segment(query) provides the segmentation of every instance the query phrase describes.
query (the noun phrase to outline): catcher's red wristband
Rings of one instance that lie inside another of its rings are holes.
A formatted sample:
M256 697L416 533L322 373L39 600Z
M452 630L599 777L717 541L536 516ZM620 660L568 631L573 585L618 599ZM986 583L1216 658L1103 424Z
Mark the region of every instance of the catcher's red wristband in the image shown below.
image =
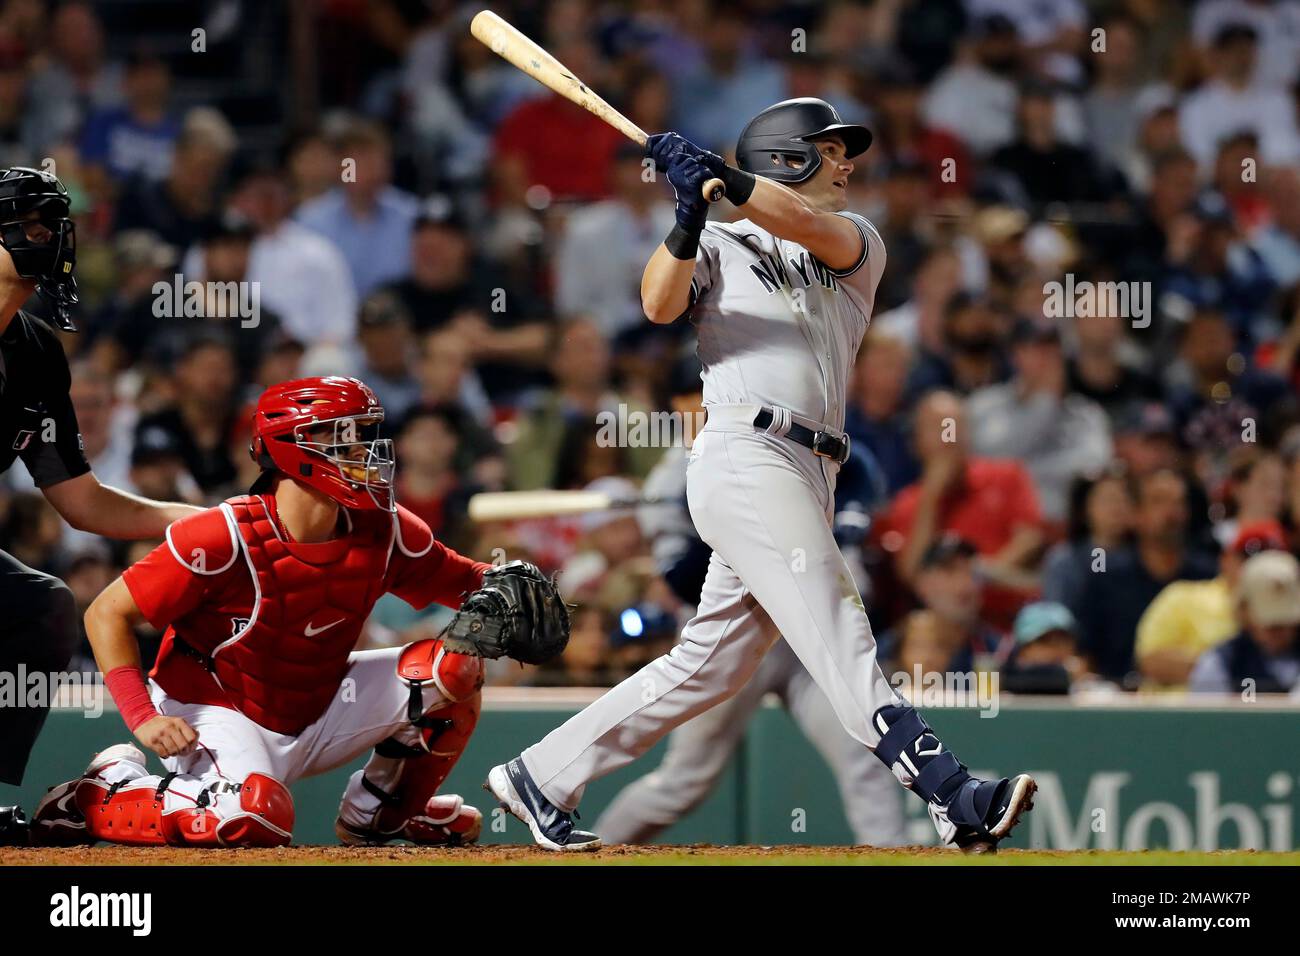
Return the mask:
M105 684L114 700L129 730L134 732L136 728L146 721L159 715L152 703L143 673L138 667L123 665L113 669L105 675Z

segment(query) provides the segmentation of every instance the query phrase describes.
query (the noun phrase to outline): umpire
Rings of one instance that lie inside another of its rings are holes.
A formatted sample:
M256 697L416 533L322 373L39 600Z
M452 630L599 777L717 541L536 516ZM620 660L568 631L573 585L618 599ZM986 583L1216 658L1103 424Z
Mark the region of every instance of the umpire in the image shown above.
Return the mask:
M121 539L161 538L168 524L196 509L189 505L153 502L98 483L85 456L69 391L71 371L55 328L20 307L36 292L40 293L60 330L75 331L69 311L78 301L75 278L75 227L70 215L68 192L52 173L15 166L0 173L0 474L20 457L45 498L71 526L83 531ZM78 641L75 601L66 585L56 578L33 569L0 550L0 671L15 680L20 666L28 672L59 672L66 667ZM47 712L46 706L28 707L20 698L10 707L0 707L0 783L18 784ZM0 845L27 842L27 827L20 807L0 808Z

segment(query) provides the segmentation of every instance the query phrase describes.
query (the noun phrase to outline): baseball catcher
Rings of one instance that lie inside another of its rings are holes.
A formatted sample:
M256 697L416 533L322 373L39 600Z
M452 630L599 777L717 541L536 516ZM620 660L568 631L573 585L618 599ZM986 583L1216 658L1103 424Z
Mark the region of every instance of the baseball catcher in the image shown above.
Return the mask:
M538 570L521 562L494 570L442 546L422 521L394 501L392 442L376 435L385 414L372 390L355 378L329 377L285 382L266 390L256 407L250 453L263 470L250 492L169 526L166 541L107 588L86 612L87 633L108 686L130 731L164 761L166 775L152 774L139 747L120 743L96 755L81 777L53 788L37 806L33 823L38 842L213 846L275 846L290 843L294 822L292 784L374 751L345 787L335 829L344 844L380 844L397 838L431 846L473 843L481 829L481 813L458 797L437 792L467 744L479 716L484 657L509 655L536 662L564 647L568 624L563 602ZM375 601L392 592L419 609L435 602L456 608L471 593L446 639L424 639L401 648L352 651ZM157 663L146 682L131 628L144 620L165 631Z

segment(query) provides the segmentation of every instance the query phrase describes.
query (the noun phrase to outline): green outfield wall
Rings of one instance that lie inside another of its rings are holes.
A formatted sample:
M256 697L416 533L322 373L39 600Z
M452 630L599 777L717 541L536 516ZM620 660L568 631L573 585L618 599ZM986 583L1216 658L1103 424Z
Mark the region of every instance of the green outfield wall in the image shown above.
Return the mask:
M1036 773L1041 787L1034 811L1012 845L1066 849L1297 849L1296 819L1300 814L1300 707L1262 703L1188 707L1165 701L1073 707L1037 700L1010 701L1004 697L995 717L982 717L979 709L926 708L925 713L944 741L977 773L1003 775L1024 769ZM828 770L782 709L774 704L759 711L717 791L701 808L666 834L664 843L842 844L852 841ZM579 709L587 691L531 696L511 691L490 694L477 733L444 790L459 793L489 813L488 795L479 788L489 767L517 753ZM19 800L29 809L47 786L76 775L93 752L128 737L116 713L107 712L91 720L75 709L52 713L21 788L0 786L0 804ZM298 842L333 842L332 825L339 795L356 764L295 785ZM581 809L584 822L591 823L621 786L654 767L663 743L641 761L591 785ZM909 828L915 843L933 842L934 834L918 800L908 798ZM499 819L484 832L487 842L523 842L526 831L512 820Z

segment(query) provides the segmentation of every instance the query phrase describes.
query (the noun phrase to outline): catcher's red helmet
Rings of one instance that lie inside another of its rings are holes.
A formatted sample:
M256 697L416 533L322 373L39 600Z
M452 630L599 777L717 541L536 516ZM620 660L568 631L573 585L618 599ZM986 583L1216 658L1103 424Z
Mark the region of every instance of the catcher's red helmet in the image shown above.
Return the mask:
M393 484L395 460L392 441L376 437L385 412L372 390L361 381L339 375L287 381L270 387L260 397L254 413L250 454L265 473L278 471L320 491L347 508L395 511Z

